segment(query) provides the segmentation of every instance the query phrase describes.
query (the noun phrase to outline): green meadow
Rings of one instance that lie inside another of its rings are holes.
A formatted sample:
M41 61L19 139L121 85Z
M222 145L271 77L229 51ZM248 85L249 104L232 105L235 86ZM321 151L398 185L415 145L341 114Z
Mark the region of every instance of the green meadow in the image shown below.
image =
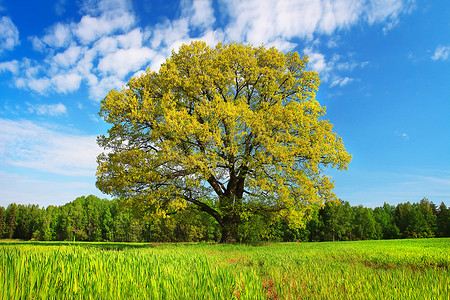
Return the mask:
M258 245L226 244L162 244L106 243L32 242L0 241L0 299L40 299L44 298L73 299L283 299L449 299L450 238L435 239L393 240L346 242L296 243L278 243Z

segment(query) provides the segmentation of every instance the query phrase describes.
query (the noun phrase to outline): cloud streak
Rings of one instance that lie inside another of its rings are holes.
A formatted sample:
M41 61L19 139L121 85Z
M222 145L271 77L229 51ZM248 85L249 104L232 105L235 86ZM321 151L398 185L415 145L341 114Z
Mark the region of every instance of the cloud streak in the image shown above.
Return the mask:
M440 46L438 47L437 47L432 57L433 60L445 60L449 59L450 55L450 47L446 46Z
M341 197L351 203L360 203L365 206L372 207L378 206L385 202L395 205L399 203L412 202L418 202L425 196L431 201L438 204L443 201L447 203L450 196L450 173L436 170L409 170L405 173L399 172L365 171L355 169L351 173L343 174L336 174L333 179L336 181L336 187L335 192ZM342 186L344 181L355 182L357 181L365 183L358 186L351 185L351 188L343 189Z
M17 60L13 60L13 61L4 62L0 63L0 73L3 72L8 71L13 74L16 74L19 70L19 63Z
M61 128L50 128L28 121L14 121L0 118L0 164L36 170L42 172L50 173L68 176L85 176L90 177L94 176L96 168L96 156L102 152L96 143L96 136L84 136L61 132ZM38 106L31 108L39 114L60 114L65 112L65 108L61 103L53 106Z
M94 186L92 181L83 181L70 178L69 180L53 179L55 180L39 179L35 178L27 174L20 175L0 170L0 206L7 207L9 203L24 204L38 204L42 206L55 205L63 205L75 199L81 195L86 195L93 194L100 197L104 197Z
M3 51L7 50L11 50L15 48L16 46L20 44L19 37L19 32L17 28L9 17L5 16L4 16L0 18L0 53L1 55Z
M59 116L67 114L67 110L66 106L61 103L56 104L52 104L46 105L47 104L41 105L33 105L29 103L27 103L29 111L32 113L35 113L39 115L55 116Z

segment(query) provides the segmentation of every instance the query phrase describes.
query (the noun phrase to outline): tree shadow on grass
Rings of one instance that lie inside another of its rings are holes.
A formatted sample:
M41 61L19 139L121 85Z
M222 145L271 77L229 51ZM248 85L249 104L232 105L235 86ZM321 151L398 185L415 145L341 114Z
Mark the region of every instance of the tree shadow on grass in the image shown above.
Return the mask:
M12 240L0 240L0 246L12 245L21 246L27 245L44 246L70 246L88 248L94 248L103 250L118 251L123 251L127 249L143 249L147 248L170 247L204 245L218 245L214 242L173 242L175 243L166 242L136 243L132 242L103 242L65 241L34 241Z
M0 241L0 246L7 245L23 246L27 245L44 246L73 246L87 248L93 248L105 250L118 251L122 251L126 249L132 249L155 248L162 244L154 243L138 243L116 242L81 242L59 241Z

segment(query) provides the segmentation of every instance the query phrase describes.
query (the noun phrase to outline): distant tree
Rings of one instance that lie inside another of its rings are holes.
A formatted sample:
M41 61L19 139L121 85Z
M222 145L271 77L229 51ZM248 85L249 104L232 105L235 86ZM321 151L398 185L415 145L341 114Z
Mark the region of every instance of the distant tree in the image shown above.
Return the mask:
M101 241L101 230L100 217L101 211L100 211L102 207L100 203L101 200L97 197L92 195L90 195L85 198L84 203L84 208L86 220L86 226L85 231L87 235L87 239L90 241Z
M176 241L175 235L176 225L172 218L160 217L150 217L151 241L160 242L165 242Z
M6 210L5 232L4 237L9 239L13 238L17 222L16 217L17 219L17 204L13 203L9 204Z
M59 208L58 218L59 218L56 232L57 240L65 240L72 241L74 238L74 231L72 225L72 221L69 214L71 206L70 203Z
M103 216L102 214L101 221L101 226L102 236L103 240L113 242L114 240L114 221L113 217L111 213L111 206L108 201L104 201Z
M423 198L418 204L414 204L414 208L418 211L419 218L416 222L416 230L419 237L434 237L436 230L437 226L436 221L436 215L434 211L435 209L434 204L430 202L427 198Z
M364 240L367 239L376 239L380 238L377 231L376 220L375 221L373 210L370 208L362 207L364 206L360 205L352 208L354 212L353 227L353 234L356 239Z
M212 49L203 42L194 42L189 45L184 45L163 64L158 73L149 71L133 79L120 91L111 90L102 102L100 114L112 126L107 135L98 138L99 145L109 151L98 158L97 187L103 192L128 199L126 203L136 210L163 215L186 207L187 202L197 206L216 220L222 231L221 243L238 241L243 214L264 214L276 212L300 228L306 222L304 211L308 205L335 199L332 182L322 171L323 167L334 167L345 170L351 158L344 148L341 138L332 131L332 124L322 118L326 111L314 97L320 82L317 72L306 70L307 58L294 53L284 54L276 49L235 44L219 44ZM212 206L201 199L213 199L216 205Z
M131 218L129 228L128 237L127 241L132 242L142 242L143 234L142 234L144 227L144 223L142 219Z
M131 240L129 235L131 223L131 214L126 211L127 210L121 209L117 209L114 220L114 241L119 242L126 242Z
M395 213L396 213L396 222L400 230L402 237L406 238L410 238L433 237L436 226L436 217L433 213L432 205L430 203L427 198L423 198L419 203L412 204L409 202L397 205Z
M46 207L45 211L42 215L40 222L40 227L41 227L39 236L39 240L50 241L56 240L56 233L58 225L57 221L58 219L58 207L56 207L52 205Z
M396 224L395 219L395 206L392 206L386 203L384 203L382 207L378 207L374 209L374 218L376 223L378 234L382 239L394 239L400 237L400 231Z
M353 227L352 223L354 218L354 212L349 202L340 200L340 202L331 202L326 203L322 211L324 239L329 241L342 240L349 240L353 239L352 230Z
M413 207L411 203L409 201L405 203L400 203L397 205L395 210L396 224L400 231L401 237L406 238L414 238L413 224L413 218L416 218L414 210L413 212Z
M270 233L267 238L272 241L290 242L297 241L309 241L310 233L306 223L304 227L294 227L290 226L289 221L282 218L277 218L274 224L269 227Z
M440 237L450 237L450 212L449 210L444 203L445 202L441 202L437 214L437 235Z
M30 222L28 228L28 235L27 239L29 240L33 238L35 233L39 231L39 220L42 213L42 209L38 206L40 205L34 205L34 204L28 207L30 208L29 213Z
M27 216L26 208L24 205L20 204L16 205L15 214L15 222L14 231L12 237L16 239L25 239L27 228L26 230Z
M69 207L69 217L70 227L72 228L74 239L78 241L84 241L88 240L88 235L86 231L87 225L88 224L87 215L85 209L85 201L86 197L82 196L83 197L79 197L72 202Z
M324 233L323 214L321 213L322 209L317 205L313 205L315 206L312 206L313 212L311 213L311 217L307 224L307 229L309 233L309 235L308 240L314 242L323 241L324 237Z
M4 236L5 227L6 215L6 211L4 207L0 206L0 238L3 238Z
M39 219L40 210L38 205L24 205L18 204L16 210L16 219L15 221L16 225L14 231L13 237L18 239L29 240L33 238L33 233L40 228L37 223Z

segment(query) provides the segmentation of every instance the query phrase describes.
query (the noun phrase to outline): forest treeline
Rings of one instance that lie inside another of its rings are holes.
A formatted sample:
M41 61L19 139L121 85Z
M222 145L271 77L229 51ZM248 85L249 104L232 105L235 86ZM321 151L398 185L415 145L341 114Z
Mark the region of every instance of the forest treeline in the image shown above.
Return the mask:
M214 219L193 206L188 206L185 210L165 218L144 218L134 216L131 211L120 208L119 200L107 200L91 195L86 197L80 197L62 206L49 206L41 209L38 205L24 205L10 204L6 209L0 206L0 238L28 240L61 241L156 242L220 241L221 232ZM450 211L443 202L438 206L424 197L419 203L401 203L396 206L385 204L374 209L360 206L351 206L348 202L328 203L322 207L312 207L312 217L302 229L292 229L285 220L271 216L248 216L246 221L240 226L240 242L277 241L324 241L439 237L450 237Z

